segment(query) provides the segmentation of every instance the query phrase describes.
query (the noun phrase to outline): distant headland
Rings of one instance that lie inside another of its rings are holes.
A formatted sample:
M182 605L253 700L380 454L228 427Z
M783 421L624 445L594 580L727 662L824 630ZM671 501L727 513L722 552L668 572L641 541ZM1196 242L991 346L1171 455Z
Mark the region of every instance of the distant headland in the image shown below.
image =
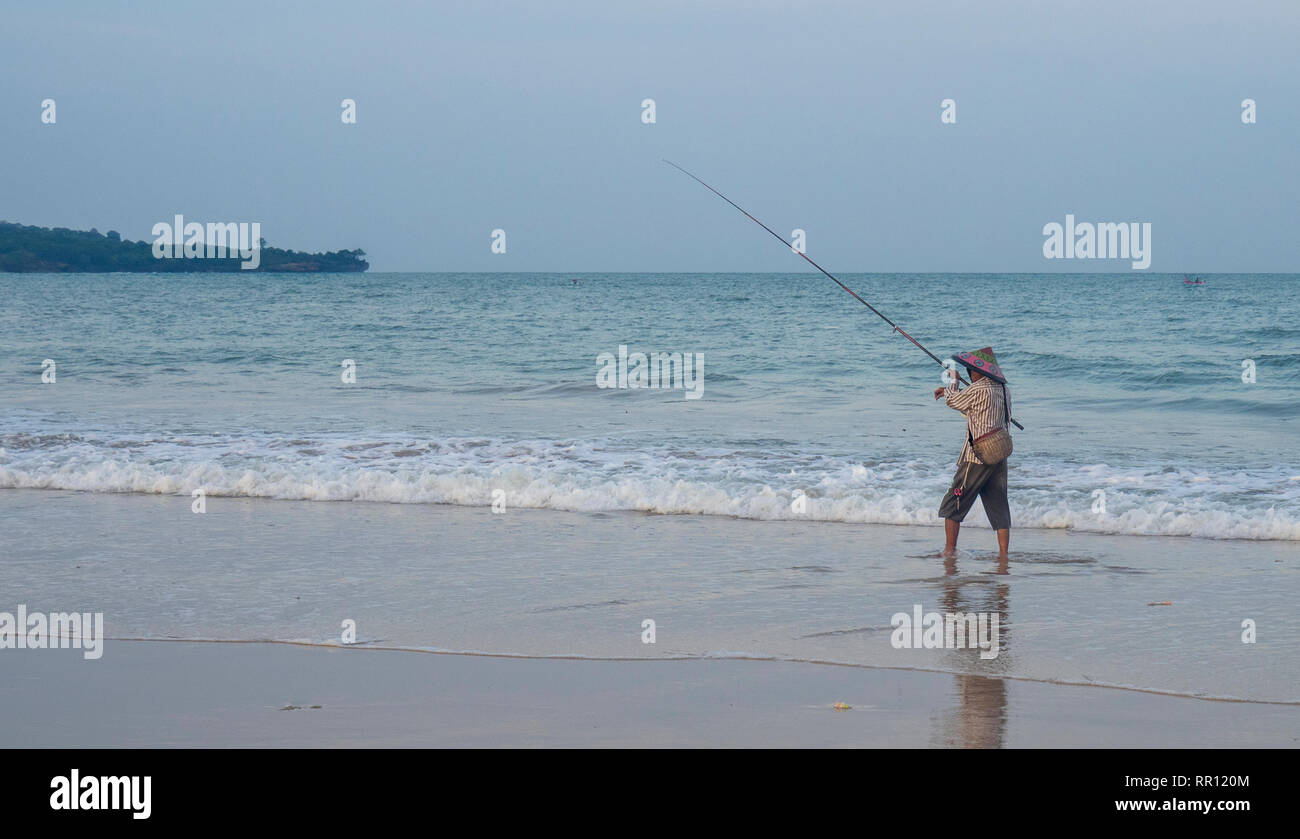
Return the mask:
M181 242L177 242L175 258L160 258L154 242L125 240L114 230L102 235L98 230L78 231L62 228L47 228L0 221L0 272L18 273L199 272L227 272L245 270L264 272L365 272L369 267L364 250L342 250L325 253L308 253L272 247L259 237L255 260L250 261L236 249L216 248L203 242L192 243L203 258L183 258Z

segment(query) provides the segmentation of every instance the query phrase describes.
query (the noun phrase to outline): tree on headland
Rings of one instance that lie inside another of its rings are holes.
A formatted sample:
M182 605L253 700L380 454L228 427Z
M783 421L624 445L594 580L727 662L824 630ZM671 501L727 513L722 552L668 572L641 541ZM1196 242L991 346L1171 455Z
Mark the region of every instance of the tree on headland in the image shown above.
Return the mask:
M243 260L237 251L222 258L155 258L152 242L123 240L115 230L101 235L96 229L76 231L65 228L43 228L0 221L0 272L219 272L240 271ZM326 253L307 253L271 247L263 237L257 272L362 272L370 267L363 250L343 250Z

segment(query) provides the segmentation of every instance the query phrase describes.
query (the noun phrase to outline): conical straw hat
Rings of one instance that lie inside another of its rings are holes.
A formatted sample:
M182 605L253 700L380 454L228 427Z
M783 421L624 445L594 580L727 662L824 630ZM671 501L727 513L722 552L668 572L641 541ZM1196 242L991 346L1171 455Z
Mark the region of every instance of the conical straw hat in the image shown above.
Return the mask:
M971 369L977 370L982 374L1000 383L1006 383L1006 379L1003 374L991 346L969 352L957 353L954 359Z

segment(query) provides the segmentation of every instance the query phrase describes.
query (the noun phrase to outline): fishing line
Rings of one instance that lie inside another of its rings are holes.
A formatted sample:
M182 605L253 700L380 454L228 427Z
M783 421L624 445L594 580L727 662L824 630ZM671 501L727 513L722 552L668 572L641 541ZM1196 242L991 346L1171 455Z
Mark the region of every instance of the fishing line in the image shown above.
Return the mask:
M796 253L874 313L939 364L946 367L941 359L921 344L909 334L833 275L818 264L803 252L795 248L781 236L717 190L687 170L667 159L663 159L664 162L690 177L705 187L756 223L779 241ZM951 371L963 384L970 384L956 370ZM1007 418L1022 431L1024 427L1013 419Z

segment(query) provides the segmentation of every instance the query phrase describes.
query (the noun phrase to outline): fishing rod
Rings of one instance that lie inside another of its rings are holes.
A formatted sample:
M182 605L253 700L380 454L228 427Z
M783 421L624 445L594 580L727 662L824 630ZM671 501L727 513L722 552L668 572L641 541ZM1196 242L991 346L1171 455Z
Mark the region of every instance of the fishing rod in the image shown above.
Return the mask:
M952 372L961 383L970 384L956 371L946 367L941 359L930 351L909 334L837 278L814 261L802 251L795 248L781 236L717 190L684 168L666 159L661 160L682 172L705 187L753 221L786 246L798 254L810 264L891 326L893 330L901 334L939 364ZM1009 421L1023 431L1023 426L1008 416Z

